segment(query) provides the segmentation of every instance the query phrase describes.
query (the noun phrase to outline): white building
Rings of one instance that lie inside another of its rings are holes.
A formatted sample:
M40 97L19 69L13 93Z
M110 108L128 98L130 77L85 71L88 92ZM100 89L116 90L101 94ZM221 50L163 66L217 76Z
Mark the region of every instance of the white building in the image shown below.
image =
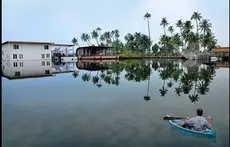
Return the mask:
M49 60L51 61L52 54L51 54L53 50L54 50L57 48L68 50L72 49L72 46L74 45L64 44L56 44L53 42L38 42L20 41L7 41L3 43L2 44L2 61L11 61L11 60L15 61L32 60Z

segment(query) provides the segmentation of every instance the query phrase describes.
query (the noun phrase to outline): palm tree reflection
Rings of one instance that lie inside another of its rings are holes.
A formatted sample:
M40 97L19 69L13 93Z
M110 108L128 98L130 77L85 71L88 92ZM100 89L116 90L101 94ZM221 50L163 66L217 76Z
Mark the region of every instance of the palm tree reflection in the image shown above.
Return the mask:
M148 80L147 87L147 92L145 96L144 95L144 100L149 101L151 96L149 95L150 85L150 81L151 71L158 73L159 77L162 81L162 85L163 84L159 90L160 96L166 96L169 90L172 89L174 93L178 96L188 95L189 100L193 103L198 102L200 98L199 95L204 95L208 93L210 89L209 86L212 81L215 74L215 68L212 66L199 66L198 64L186 66L179 66L179 62L175 62L168 60L152 60L152 64L149 62L143 61L134 61L130 60L128 61L124 61L110 64L108 69L99 70L95 72L93 72L91 77L91 70L87 73L83 73L81 77L83 81L91 81L93 85L94 85L100 88L104 85L114 85L118 86L120 83L120 77L122 72L124 72L124 77L127 81L140 82ZM74 78L78 77L80 71L76 71L72 74ZM192 93L191 92L192 89L194 89Z

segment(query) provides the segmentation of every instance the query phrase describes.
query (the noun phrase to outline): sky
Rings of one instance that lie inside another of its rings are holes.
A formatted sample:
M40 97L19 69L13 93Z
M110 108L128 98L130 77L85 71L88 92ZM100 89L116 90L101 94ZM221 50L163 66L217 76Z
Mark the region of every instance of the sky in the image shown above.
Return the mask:
M157 43L160 37L163 33L163 29L160 25L160 22L163 17L166 17L170 25L174 27L175 31L179 33L179 30L175 26L176 21L180 19L184 21L189 20L194 11L199 11L204 19L209 19L212 24L212 30L218 41L217 45L225 46L229 46L229 0L2 0L2 42L15 40L20 41L49 41L57 43L71 43L72 38L75 37L78 39L80 46L88 45L80 40L81 33L86 33L91 34L92 31L98 27L102 27L102 32L118 29L120 32L121 41L127 33L131 33L140 32L148 35L147 22L144 18L144 14L147 12L151 13L150 26L151 38L153 43ZM195 25L195 21L191 22Z

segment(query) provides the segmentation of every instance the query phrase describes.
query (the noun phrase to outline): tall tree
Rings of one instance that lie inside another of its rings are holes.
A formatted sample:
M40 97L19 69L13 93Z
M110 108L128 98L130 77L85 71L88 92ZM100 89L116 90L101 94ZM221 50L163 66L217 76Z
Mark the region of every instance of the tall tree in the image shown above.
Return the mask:
M72 42L75 47L76 45L79 46L78 41L75 37L72 39Z
M104 32L104 34L105 40L107 45L111 45L112 42L111 37L111 33L108 31Z
M169 22L168 24L167 20L165 16L163 19L162 17L162 20L160 24L162 26L163 26L164 30L164 34L166 37L166 32L165 27L168 26Z
M89 46L89 44L87 41L87 38L86 33L84 33L81 35L81 39L83 42L87 42Z
M101 28L99 27L97 27L96 30L101 37L101 32L100 34Z
M168 29L168 30L171 34L172 37L174 30L173 26L169 26Z
M97 31L93 30L92 34L92 38L95 38L96 41L98 46L99 46L98 38L99 36Z
M210 20L204 19L200 22L199 26L201 31L203 31L203 35L206 35L208 33L206 32L211 32L211 28L212 26L210 22L208 21Z
M181 37L182 35L182 31L183 23L181 19L177 21L176 26L177 27L180 29Z
M115 29L115 37L117 41L120 36L119 34L119 30L117 29Z
M187 42L188 42L190 33L191 33L192 28L193 30L193 26L191 22L192 21L186 21L183 26L183 37L185 40L185 46Z
M111 36L112 42L114 42L115 38L114 40L115 34L115 30L112 30L110 34Z
M177 21L176 26L177 27L180 29L180 33L182 41L182 46L184 46L183 37L182 33L183 23L181 19Z
M105 38L104 34L102 34L99 39L100 39L102 45L103 43L104 45Z
M196 31L197 34L195 35L199 36L198 29L198 21L200 21L202 17L201 14L202 13L196 12L195 11L191 17L191 20L195 20L196 22L196 29L197 33Z
M150 42L151 42L150 30L149 23L149 19L151 18L151 14L147 12L144 16L145 19L147 19L148 26L148 30ZM149 48L149 50L150 50L150 49Z

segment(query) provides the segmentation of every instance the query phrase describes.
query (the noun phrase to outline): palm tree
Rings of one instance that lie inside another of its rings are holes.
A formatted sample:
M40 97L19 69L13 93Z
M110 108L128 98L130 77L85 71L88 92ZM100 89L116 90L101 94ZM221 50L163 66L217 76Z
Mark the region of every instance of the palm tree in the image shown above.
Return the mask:
M90 75L85 73L86 74L83 74L81 78L82 78L83 81L89 81L91 79Z
M74 79L75 78L79 75L79 71L74 71L73 74Z
M196 103L197 102L199 98L198 94L192 94L194 95L189 95L189 99L190 99L192 103Z
M111 37L111 33L109 31L105 31L107 32L104 32L104 36L106 41L107 46L108 45L112 43Z
M95 38L96 41L98 46L99 46L98 39L99 36L97 31L93 30L92 34L92 38Z
M195 11L191 17L191 21L192 20L194 19L196 22L196 24L197 34L195 35L199 36L198 31L198 20L199 22L202 17L201 14L202 13L196 12Z
M175 91L178 96L181 96L181 94L180 94L182 91L181 87L177 87L176 86Z
M115 29L115 37L117 41L120 36L119 34L119 30L117 29Z
M169 25L168 30L171 34L172 37L174 31L173 26L170 26Z
M84 42L87 42L86 35L84 32L81 36L81 40Z
M114 42L115 38L114 40L115 34L115 30L112 30L110 34L111 36L112 42Z
M204 95L209 92L209 82L201 81L198 85L198 93L202 95Z
M181 37L182 35L182 31L183 23L181 19L177 21L176 26L177 27L180 29Z
M162 20L160 24L162 26L163 26L164 30L164 34L166 37L166 32L165 27L168 26L169 22L168 24L167 20L165 16L163 19L162 17Z
M86 38L89 44L92 45L90 41L90 37L91 38L89 34L86 34Z
M184 33L189 34L193 28L193 26L191 22L192 21L186 21L183 26L183 32L186 32Z
M176 26L177 27L181 30L180 31L181 34L180 34L183 40L182 32L183 24L183 23L181 19L177 21ZM182 46L184 46L184 43L182 39Z
M72 39L73 46L74 45L75 47L75 45L79 46L78 41L75 37Z
M88 43L88 45L92 45L89 40L90 38L90 36L88 34L84 33L83 33L81 37L81 40Z
M100 30L101 32L101 28L99 27L97 27L96 30L101 37Z
M104 43L105 39L105 38L104 34L102 34L99 39L100 39L101 43Z
M178 51L179 47L179 46L183 45L183 43L182 39L181 39L179 34L177 32L172 38L172 43L178 48L176 48Z
M192 25L191 21L186 21L183 26L183 37L185 40L185 46L187 41L188 42L189 35L192 29L193 29L193 25Z
M206 35L207 32L211 32L211 29L210 29L212 26L210 22L208 21L210 20L204 19L200 22L199 27L202 32L203 30L203 35Z
M159 90L161 94L161 96L165 96L167 94L168 88L167 90L164 86L160 89Z
M144 16L145 19L147 19L148 27L149 40L151 40L150 32L149 21L150 17L151 19L151 14L147 12ZM149 50L150 50L150 49L149 48Z

